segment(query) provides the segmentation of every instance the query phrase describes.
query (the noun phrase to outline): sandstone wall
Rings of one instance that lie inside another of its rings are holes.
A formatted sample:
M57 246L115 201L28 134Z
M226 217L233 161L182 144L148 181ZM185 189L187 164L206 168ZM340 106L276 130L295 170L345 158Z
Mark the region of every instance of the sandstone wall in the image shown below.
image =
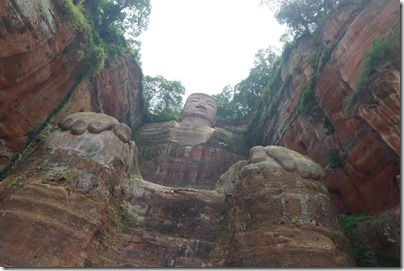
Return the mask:
M396 0L373 1L363 9L356 6L348 6L336 11L324 25L314 46L306 39L302 39L289 53L288 61L282 67L282 79L285 86L279 102L273 115L265 115L265 106L275 98L275 94L267 95L266 100L257 111L264 123L254 123L261 135L259 145L280 145L310 156L326 169L326 183L339 212L357 214L374 214L397 205L400 199L397 177L400 173L400 70L385 70L373 79L369 90L372 94L370 101L360 105L353 117L347 114L345 108L349 96L357 86L364 53L370 49L372 41L393 33L398 34L400 27L400 6ZM305 114L298 110L300 97L311 78L318 72L314 85L316 103L323 113L317 114ZM314 71L310 63L314 59L323 62L320 71Z
M61 128L41 142L28 158L18 163L15 170L0 183L0 265L8 267L219 267L349 267L356 265L349 251L349 246L322 179L322 169L310 159L299 154L278 146L257 147L251 153L248 161L240 161L225 174L216 190L204 190L182 187L169 187L142 180L139 176L137 145L132 141L129 127L104 114L86 113L74 113L60 122Z
M90 122L99 128L101 126L105 127L99 133L86 131L85 126L82 134L78 135L74 124L69 131L69 123L72 124L71 118L62 125L63 128L56 131L38 146L33 153L16 166L16 169L0 183L0 267L201 267L207 264L216 235L226 210L223 208L224 196L216 191L166 187L139 179L139 169L137 168L137 147L133 141L130 141L130 129L117 120L102 114L91 115L88 113L75 114L72 121ZM101 117L103 120L99 127L93 121Z
M393 208L379 214L375 216L371 219L360 222L355 226L347 230L347 234L354 249L358 259L359 266L380 267L400 267L401 265L401 222L401 206L399 204Z
M84 80L79 84L70 101L60 113L55 117L55 121L71 113L87 111L104 113L117 118L120 122L124 122L134 130L144 123L144 119L142 82L142 71L134 59L122 58L119 63L112 66L108 66L97 76L90 79Z
M64 22L49 0L35 1L12 1L6 0L0 9L1 18L0 65L1 69L0 90L0 136L1 140L0 153L0 169L4 168L13 157L22 149L29 139L29 133L35 131L66 95L77 79L80 63L72 57L61 52L78 36L71 24Z
M128 184L126 180L137 172L137 168L127 166L132 165L136 157L136 145L130 141L124 142L110 130L98 135L87 132L78 137L67 131L58 130L39 145L35 152L27 159L18 164L15 171L0 183L0 225L1 229L0 258L0 266L25 267L83 267L86 263L89 254L112 235L116 234L117 221L120 219L119 206L127 198Z
M349 249L349 244L323 181L320 167L302 155L278 146L255 147L251 150L249 160L238 162L223 175L218 182L217 189L225 193L229 210L226 215L224 225L211 255L210 264L215 267L260 267L265 268L328 267L355 267L355 261Z
M73 96L61 113L56 117L56 121L68 113L79 111L98 111L111 115L126 123L132 128L139 126L143 121L142 104L141 70L134 60L123 59L116 66L108 67L99 75L95 78L90 79L82 78L85 57L80 49L80 43L86 44L86 34L78 32L66 18L66 10L56 7L52 1L48 0L25 1L21 0L6 0L0 7L0 108L0 172L20 152L50 115L56 113L55 109L61 104L71 90L74 90Z

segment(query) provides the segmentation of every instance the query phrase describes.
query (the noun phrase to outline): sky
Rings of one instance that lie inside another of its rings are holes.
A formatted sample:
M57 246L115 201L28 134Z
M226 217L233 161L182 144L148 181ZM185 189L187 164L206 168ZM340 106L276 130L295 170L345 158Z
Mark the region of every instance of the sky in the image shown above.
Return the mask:
M139 38L142 43L141 48L141 62L144 75L155 76L160 75L167 79L180 81L186 90L184 101L191 93L202 92L210 95L220 93L225 86L229 85L233 87L248 76L250 70L253 66L254 57L259 49L263 49L271 45L278 49L282 49L282 44L279 40L286 28L278 24L269 8L259 6L259 0L151 0L152 7L148 29L142 33Z

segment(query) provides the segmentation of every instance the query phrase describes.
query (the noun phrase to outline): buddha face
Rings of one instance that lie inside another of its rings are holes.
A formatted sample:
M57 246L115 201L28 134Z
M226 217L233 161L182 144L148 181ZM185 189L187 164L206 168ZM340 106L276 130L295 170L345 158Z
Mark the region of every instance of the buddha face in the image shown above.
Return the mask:
M217 108L216 101L210 96L205 94L197 93L195 94L191 94L186 101L180 117L180 121L187 117L198 118L206 120L210 123L210 127L213 127L216 121L216 114Z

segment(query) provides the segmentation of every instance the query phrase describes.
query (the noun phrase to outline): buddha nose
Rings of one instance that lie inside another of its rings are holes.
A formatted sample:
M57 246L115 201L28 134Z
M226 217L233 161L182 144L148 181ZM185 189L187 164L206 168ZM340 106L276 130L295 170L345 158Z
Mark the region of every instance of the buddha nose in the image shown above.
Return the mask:
M203 101L199 101L196 107L197 108L202 108L206 110L206 103Z

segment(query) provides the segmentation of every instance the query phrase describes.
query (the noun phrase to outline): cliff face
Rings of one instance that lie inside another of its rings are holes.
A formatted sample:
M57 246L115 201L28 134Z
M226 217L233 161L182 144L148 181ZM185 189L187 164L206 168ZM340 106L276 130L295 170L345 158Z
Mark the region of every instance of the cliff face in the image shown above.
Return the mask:
M325 167L327 187L339 212L358 214L374 214L399 204L400 198L397 177L400 173L400 70L386 69L371 78L371 84L367 91L371 93L370 98L359 105L352 117L346 111L347 101L359 83L361 67L364 61L363 54L371 48L372 41L394 34L399 34L400 24L400 7L397 1L373 1L363 9L356 6L349 6L335 12L323 27L314 46L306 39L301 39L295 47L290 51L288 60L282 67L283 92L275 110L275 114L270 115L258 114L265 123L253 122L263 135L258 141L263 145L280 145L308 155ZM314 90L314 100L319 109L316 113L303 113L299 108L299 101L309 83L314 78L311 86ZM266 112L265 108L276 95L270 93L259 107L256 112ZM318 61L320 69L316 71L313 67L313 60Z
M131 132L128 126L107 115L88 112L69 115L60 122L61 128L40 143L28 158L18 163L14 172L0 183L0 265L8 267L212 267L236 266L275 267L349 267L356 266L339 220L324 185L321 167L302 155L278 146L256 148L247 161L240 161L225 174L217 190L203 190L190 188L162 186L139 178L138 149L131 139Z
M166 187L140 179L136 144L130 140L132 134L129 127L109 116L90 112L72 114L60 121L61 128L40 143L28 158L18 163L12 174L0 182L0 266L42 267L199 267L206 265L225 212L224 195L213 190L204 190Z
M107 67L97 77L82 78L85 63L80 46L87 36L76 31L63 15L66 11L49 0L26 1L8 0L0 7L0 144L0 167L4 168L46 121L60 119L71 112L84 111L102 112L115 118L100 114L76 114L72 118L81 118L76 126L64 119L62 127L34 149L28 158L22 160L11 174L0 183L0 266L22 266L172 267L231 266L300 266L356 266L334 206L342 213L378 213L398 204L400 199L397 181L400 173L400 70L384 69L371 78L369 88L370 98L360 104L352 116L345 109L348 99L358 84L364 52L370 49L372 41L400 31L400 4L392 0L375 0L364 8L349 6L335 12L323 27L314 46L304 38L291 50L279 76L281 93L267 93L250 123L255 129L254 145L281 145L312 157L326 169L325 175L308 159L279 147L255 148L248 160L239 161L224 174L215 190L189 188L213 188L217 177L235 161L245 158L242 141L233 139L222 129L216 129L204 146L178 144L178 139L184 136L183 130L159 142L167 148L155 147L151 135L163 137L173 123L145 125L140 131L136 144L130 140L132 133L121 121L134 128L143 123L141 71L134 60L122 59L117 65ZM354 232L353 245L374 254L371 258L385 267L384 260L399 266L399 208L378 216L370 222L362 222ZM165 186L140 179L144 158L152 162L157 159L156 150L164 159L164 152L172 151L175 159L166 164L165 170L173 169L173 177ZM313 87L315 100L314 113L299 111L299 101L309 85ZM192 162L195 168L175 168L176 162ZM226 123L227 128L236 129L243 127L244 123ZM212 173L203 185L199 185L200 176ZM190 175L199 175L189 186ZM319 62L317 70L313 69L313 59ZM190 141L199 140L193 133ZM175 139L169 145L168 138Z
M84 112L88 111L105 113L116 118L120 121L125 123L133 129L137 128L144 123L143 99L142 94L142 72L136 61L129 59L121 58L119 63L105 68L98 76L94 77L90 80L84 80L78 85L69 102L61 112L56 116L55 121L73 112Z
M122 60L115 66L106 68L101 74L90 80L81 76L83 72L82 68L85 64L84 51L80 49L80 42L85 42L85 35L78 32L66 18L66 10L49 0L26 1L18 0L6 0L0 8L0 70L0 171L20 152L49 116L59 114L54 120L57 120L69 113L80 111L88 111L103 112L125 122L133 128L137 127L143 120L142 106L141 70L134 60ZM59 112L60 104L67 102L62 112ZM63 100L73 91L71 101Z
M260 121L252 122L261 137L253 141L254 145L281 145L310 156L326 168L326 183L339 212L359 214L364 213L377 213L393 206L399 202L398 176L400 172L400 98L400 71L392 69L385 70L372 77L369 89L371 99L359 105L353 116L346 114L345 106L351 94L358 84L364 53L371 48L371 42L393 33L399 33L400 25L399 3L392 0L373 1L366 7L349 6L334 12L321 30L315 45L303 39L290 51L288 61L284 63L281 74L283 85L282 100L277 101L275 114L268 115L266 105L277 98L274 93L268 95L256 111ZM134 60L123 59L116 65L107 67L97 76L90 79L81 77L85 63L80 45L87 37L79 32L65 18L65 10L48 0L31 1L7 0L0 8L1 23L0 28L0 69L0 171L18 154L37 132L43 123L49 121L49 115L56 121L69 113L80 111L102 112L115 117L134 129L143 123L142 103L141 71ZM320 115L304 114L298 110L299 99L313 74L316 79L312 85L315 91L315 101L322 111ZM323 62L319 71L315 71L310 63L314 57ZM67 103L59 112L62 103Z
M349 250L349 245L321 175L311 175L313 169L320 167L301 155L290 150L277 146L255 147L250 152L249 162L240 161L223 174L217 185L219 191L223 190L228 197L228 203L231 207L226 216L221 236L217 241L211 255L210 263L214 266L231 267L330 267L355 267L355 262Z

